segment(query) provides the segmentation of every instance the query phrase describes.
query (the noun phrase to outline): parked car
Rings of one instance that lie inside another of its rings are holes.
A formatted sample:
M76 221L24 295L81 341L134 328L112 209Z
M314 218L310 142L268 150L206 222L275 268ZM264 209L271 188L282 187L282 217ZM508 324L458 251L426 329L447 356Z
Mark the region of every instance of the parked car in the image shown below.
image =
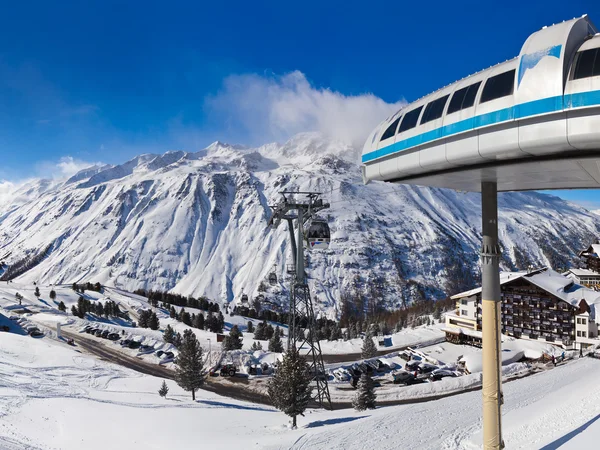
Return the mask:
M343 368L338 368L334 370L333 371L333 376L334 376L336 380L343 382L345 381L349 381L351 378L349 371Z
M101 337L102 335L102 333L103 331L99 329L97 329L95 333L94 333L96 337Z
M89 334L95 333L96 329L91 326L88 327L87 326L85 331L88 335Z
M430 373L438 369L438 366L426 363L421 363L418 368L419 373L426 374Z
M109 334L110 334L109 330L105 330L101 333L101 337L107 339Z
M27 330L29 336L34 337L40 337L45 335L36 327L32 327Z
M131 349L138 349L141 345L141 343L136 341L133 341L133 340L129 342L128 347Z
M459 376L453 371L444 369L439 369L434 371L433 371L429 377L431 381L438 381L444 378L451 377L455 377Z
M112 341L116 341L120 339L120 337L119 333L111 333L108 335L108 339Z
M155 353L157 357L159 357L160 358L165 352L161 350L160 350Z
M141 345L139 349L138 355L139 354L149 354L154 352L154 347L149 345Z
M391 376L392 374L393 383L397 384L400 383L406 383L410 380L414 379L415 377L413 373L408 372L404 370L397 370L399 371L392 372Z
M420 384L426 382L426 379L424 378L416 377L412 376L414 377L408 380L407 379L406 385Z
M406 370L409 371L414 371L418 370L420 365L421 365L421 361L410 360L405 366Z
M159 362L159 364L165 364L171 362L172 362L175 360L175 356L173 352L169 351L163 353L161 358Z
M121 347L122 346L130 346L128 345L132 342L131 341L130 339L125 339L120 342Z
M73 346L75 346L75 342L72 338L68 338L70 339L67 339L67 344Z
M20 320L19 319L19 316L13 315L12 314L9 318L9 320L16 321Z

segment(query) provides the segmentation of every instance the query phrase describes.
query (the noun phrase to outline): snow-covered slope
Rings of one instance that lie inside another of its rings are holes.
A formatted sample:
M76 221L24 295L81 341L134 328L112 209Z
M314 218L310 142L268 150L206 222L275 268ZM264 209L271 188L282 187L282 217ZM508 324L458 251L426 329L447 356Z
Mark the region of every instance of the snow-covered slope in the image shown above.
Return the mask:
M167 380L169 391L165 399L156 394L163 380L87 356L76 349L49 339L36 339L3 332L0 350L0 448L9 450L24 449L93 449L120 448L135 449L194 448L305 449L477 449L482 447L481 424L481 391L469 392L438 400L358 412L350 409L326 410L307 410L304 417L298 417L298 430L287 429L288 417L271 407L231 399L203 390L196 392L196 402L172 381ZM597 374L600 367L600 361L589 358L582 358L557 367L504 385L503 435L507 448L547 448L596 449L600 428L600 393ZM436 383L419 385L435 387ZM396 386L399 391L408 388Z
M284 144L271 144L252 149L217 142L197 153L169 152L163 155L141 155L121 165L90 168L65 182L39 180L23 185L12 201L0 205L0 259L14 268L27 257L31 268L19 276L22 282L69 283L80 280L91 280L132 290L139 287L170 289L186 294L205 295L221 302L239 299L242 291L254 296L274 268L281 284L266 288L266 295L285 298L286 260L288 253L286 225L274 230L267 228L270 206L280 201L280 190L319 190L332 207L323 214L332 229L333 242L329 250L309 255L308 274L320 308L335 312L341 289L356 285L361 289L374 280L383 281L388 303L396 305L424 294L442 296L444 289L452 292L476 283L479 260L480 232L479 195L446 190L375 183L362 185L355 151L342 143L328 140L317 134L299 134ZM546 264L562 269L576 259L576 253L600 234L598 217L584 209L555 197L532 192L500 195L500 228L504 250L503 267L510 269Z

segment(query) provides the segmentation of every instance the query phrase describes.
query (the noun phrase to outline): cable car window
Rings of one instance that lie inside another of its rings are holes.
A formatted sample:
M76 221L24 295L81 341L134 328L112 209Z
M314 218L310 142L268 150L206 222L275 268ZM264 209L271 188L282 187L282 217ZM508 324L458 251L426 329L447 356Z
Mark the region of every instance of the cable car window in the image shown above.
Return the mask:
M443 114L444 108L450 94L432 101L427 105L425 109L420 123L423 124L440 118Z
M447 114L450 114L457 111L470 107L474 105L476 96L480 86L482 82L478 82L469 86L462 88L454 93L448 107Z
M600 49L596 48L579 52L577 54L573 79L581 79L600 75Z
M423 107L421 106L405 114L398 131L399 133L413 128L416 126L422 109Z
M515 69L514 69L492 77L487 79L482 93L480 103L484 103L496 99L507 96L512 95L514 87Z
M398 117L386 130L382 136L380 140L381 141L382 141L394 136L396 134L396 130L399 120L400 122L401 117Z

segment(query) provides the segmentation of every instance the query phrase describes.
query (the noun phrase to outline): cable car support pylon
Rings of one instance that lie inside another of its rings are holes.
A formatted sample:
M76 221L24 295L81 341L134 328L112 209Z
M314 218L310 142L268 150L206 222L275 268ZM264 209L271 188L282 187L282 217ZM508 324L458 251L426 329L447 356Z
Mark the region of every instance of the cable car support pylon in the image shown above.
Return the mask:
M321 219L317 219L318 223L313 229L311 234L304 232L305 223L312 222L317 212L330 206L319 198L320 193L312 192L293 192L283 191L283 201L273 207L273 213L268 225L275 229L283 220L287 221L289 230L293 260L295 264L290 295L288 337L288 349L295 348L306 357L310 372L316 385L315 400L322 408L332 409L330 396L320 343L317 337L317 328L310 291L306 278L305 270L304 247L305 243L309 249L327 248L330 238L328 225ZM300 325L304 318L308 333L302 332ZM306 201L301 201L294 198L306 195ZM294 237L294 221L297 221L297 233Z

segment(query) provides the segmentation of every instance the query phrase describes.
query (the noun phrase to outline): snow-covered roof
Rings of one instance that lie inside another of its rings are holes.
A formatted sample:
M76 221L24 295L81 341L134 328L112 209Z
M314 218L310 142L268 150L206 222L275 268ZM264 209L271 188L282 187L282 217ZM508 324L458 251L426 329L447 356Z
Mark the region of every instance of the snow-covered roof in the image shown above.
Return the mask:
M600 277L600 273L587 269L581 268L578 268L574 269L570 269L562 275L568 276L568 274L572 274L579 277L584 276L593 276Z
M581 252L580 255L591 256L600 257L600 242L593 244L591 244L589 248L584 251Z
M519 272L500 272L500 283L501 285L519 278L529 273L525 271ZM455 295L450 298L455 300L463 298L468 297L481 293L482 288L478 287Z

